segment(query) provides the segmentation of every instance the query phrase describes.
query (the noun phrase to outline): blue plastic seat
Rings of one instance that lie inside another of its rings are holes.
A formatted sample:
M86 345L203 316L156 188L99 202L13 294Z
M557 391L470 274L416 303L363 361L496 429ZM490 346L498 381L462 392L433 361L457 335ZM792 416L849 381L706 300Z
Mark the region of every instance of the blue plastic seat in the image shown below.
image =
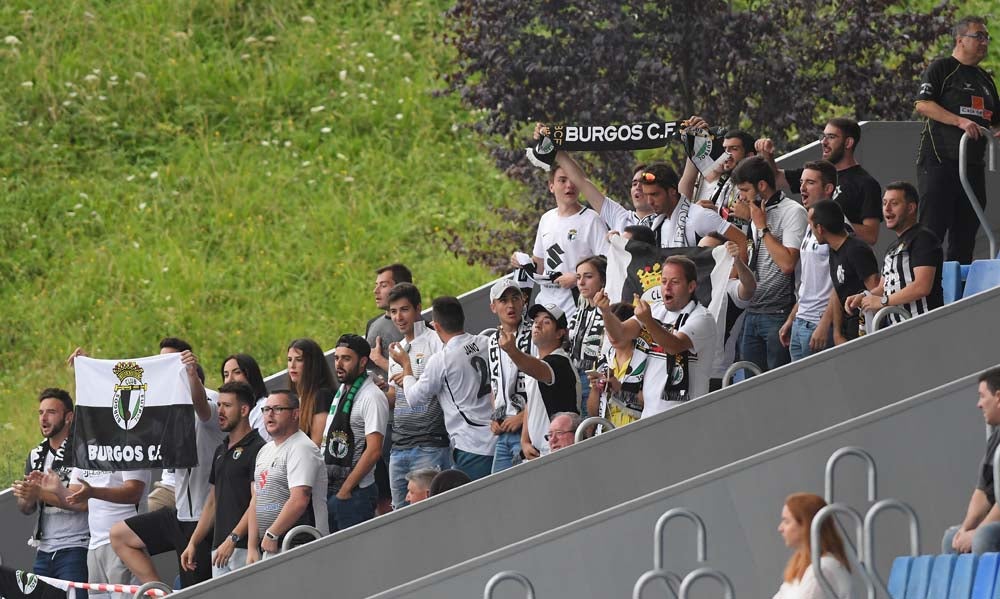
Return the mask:
M906 585L904 599L926 599L930 579L932 562L935 556L927 555L923 555L912 559L909 575Z
M974 554L962 554L957 557L952 576L951 585L948 594L948 599L970 599L978 556Z
M943 263L942 274L942 280L943 300L945 305L952 303L962 297L962 288L961 265L956 261L948 261Z
M893 599L905 599L905 593L911 565L914 558L907 556L901 556L894 559L891 568L887 585L888 591Z
M949 593L952 581L953 574L958 555L954 554L942 554L934 557L931 569L930 580L926 595L926 599L949 599Z
M987 553L981 555L976 569L976 573L971 595L972 599L994 599L996 590L995 589L997 569L1000 564L1000 554L996 553Z
M1000 286L1000 260L977 260L970 266L965 288L963 293L963 297L968 297L972 295L995 287Z

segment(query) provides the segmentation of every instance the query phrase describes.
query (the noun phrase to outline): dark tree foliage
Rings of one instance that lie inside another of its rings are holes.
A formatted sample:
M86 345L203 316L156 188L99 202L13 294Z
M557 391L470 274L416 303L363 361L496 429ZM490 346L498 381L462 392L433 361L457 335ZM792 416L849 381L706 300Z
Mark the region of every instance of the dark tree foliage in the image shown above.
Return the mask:
M752 0L741 8L726 0L610 1L590 0L458 0L448 14L450 25L446 40L458 51L455 69L446 75L448 91L457 92L470 107L482 110L476 131L488 140L498 168L529 186L523 209L502 212L503 220L517 224L517 232L488 231L486 238L475 240L453 232L452 250L502 270L510 248L530 249L538 216L550 204L543 177L523 159L523 153L533 122L617 123L662 117L681 118L698 113L711 123L774 138L782 149L814 139L829 116L851 116L859 120L898 120L912 117L912 99L921 70L945 46L937 45L950 26L953 10L946 2L925 15L906 11L906 0L844 0L832 3L816 0ZM634 157L626 152L592 155L586 158L589 176L618 200L627 200L627 183Z

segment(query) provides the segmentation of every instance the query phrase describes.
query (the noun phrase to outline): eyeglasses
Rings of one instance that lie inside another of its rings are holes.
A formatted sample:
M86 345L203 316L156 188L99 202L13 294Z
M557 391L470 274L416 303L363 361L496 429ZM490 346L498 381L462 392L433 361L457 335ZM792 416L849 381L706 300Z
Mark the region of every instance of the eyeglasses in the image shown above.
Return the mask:
M825 134L825 133L820 136L819 140L822 141L830 141L835 140L840 138L842 136L835 134Z
M568 431L564 430L560 431L558 430L556 431L551 431L545 434L544 438L546 441L550 441L552 437L565 434L573 433L573 431Z
M262 414L267 415L274 411L277 414L286 411L290 411L295 409L295 408L283 406L261 406L260 410Z
M974 34L961 34L961 37L973 38L977 40L982 43L988 43L991 41L991 37L988 33L984 32L978 32Z

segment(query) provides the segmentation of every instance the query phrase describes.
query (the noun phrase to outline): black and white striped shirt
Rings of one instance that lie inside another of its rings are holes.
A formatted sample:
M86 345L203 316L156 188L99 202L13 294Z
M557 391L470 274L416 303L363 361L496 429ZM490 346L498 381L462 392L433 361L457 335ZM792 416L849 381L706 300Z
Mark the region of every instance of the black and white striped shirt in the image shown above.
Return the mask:
M884 293L890 297L915 281L915 268L923 266L930 266L935 268L934 280L929 294L904 305L912 316L924 314L943 305L943 296L941 280L943 261L943 254L940 242L934 233L917 222L900 236L897 241L886 250L882 271L884 283ZM891 316L893 323L901 322L901 318L895 315Z

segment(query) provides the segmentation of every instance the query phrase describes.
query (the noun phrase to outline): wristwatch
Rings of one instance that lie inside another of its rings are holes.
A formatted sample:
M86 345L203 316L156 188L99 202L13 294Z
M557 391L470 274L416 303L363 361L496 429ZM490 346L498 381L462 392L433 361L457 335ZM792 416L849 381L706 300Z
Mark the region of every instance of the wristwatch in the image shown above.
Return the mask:
M265 530L264 535L267 538L271 540L275 540L275 541L279 538L268 530Z
M762 237L767 234L771 233L771 229L769 226L765 226L765 227L761 229L761 237Z
M886 293L881 296L881 305L884 307L888 305L889 297Z
M229 535L229 539L235 544L239 542L240 541L240 537L234 532Z

